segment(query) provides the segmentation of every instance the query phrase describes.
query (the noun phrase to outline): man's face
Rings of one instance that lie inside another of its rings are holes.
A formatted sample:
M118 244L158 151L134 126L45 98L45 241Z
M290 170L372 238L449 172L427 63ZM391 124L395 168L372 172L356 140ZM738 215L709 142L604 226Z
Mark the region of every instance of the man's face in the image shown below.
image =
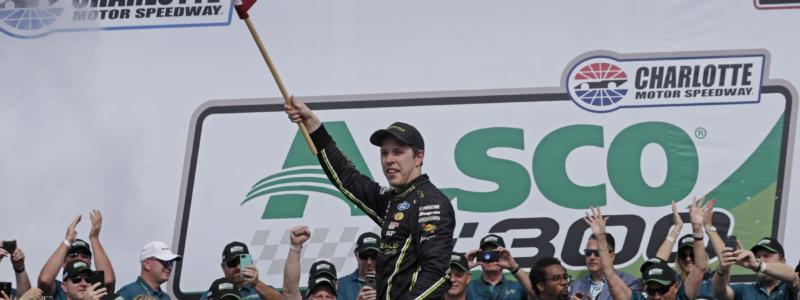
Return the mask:
M570 281L566 270L563 266L554 264L545 268L546 278L540 286L543 298L552 299L559 299L568 298Z
M317 288L308 296L308 298L306 299L313 300L335 300L336 298L335 294L332 291L329 286L321 286Z
M599 272L601 269L600 261L598 253L594 253L597 251L591 251L584 253L587 267L591 272ZM586 246L586 250L597 250L597 242L593 239L589 239Z
M663 285L654 282L650 282L645 285L645 291L647 295L647 300L654 300L669 299L670 285Z
M424 151L419 151L416 156L414 150L409 146L402 143L394 137L386 137L382 142L380 152L382 169L387 180L392 187L403 187L413 179L420 174L419 170L416 166L421 166L422 160L424 156Z
M72 252L67 254L65 257L64 261L64 265L65 265L73 261L79 260L85 263L89 266L91 266L91 261L92 255L84 251L75 251L77 252Z
M784 263L786 260L779 255L781 254L768 251L764 249L759 249L754 252L755 257L762 260L765 263L775 263L779 262ZM764 273L758 273L759 279L768 281L773 280L778 280L769 276Z
M451 286L447 293L451 296L456 296L460 295L464 293L471 279L471 273L463 270L457 267L450 267L450 276Z
M226 262L222 262L221 266L224 274L227 279L233 282L237 285L241 285L244 281L241 276L240 263L239 265L240 260L238 256Z
M678 255L678 259L677 261L679 266L684 274L688 274L694 266L693 253L693 248L687 247L679 250Z
M154 258L149 258L142 262L145 266L145 271L150 274L152 278L154 278L161 284L168 281L174 265L174 261L162 261L158 259Z
M375 274L375 266L378 252L372 250L368 250L361 253L355 253L358 261L358 269L360 275Z
M66 279L62 283L62 288L67 295L69 299L76 300L83 299L87 292L87 290L90 286L89 281L90 275L87 273L82 273ZM79 281L76 283L75 281Z

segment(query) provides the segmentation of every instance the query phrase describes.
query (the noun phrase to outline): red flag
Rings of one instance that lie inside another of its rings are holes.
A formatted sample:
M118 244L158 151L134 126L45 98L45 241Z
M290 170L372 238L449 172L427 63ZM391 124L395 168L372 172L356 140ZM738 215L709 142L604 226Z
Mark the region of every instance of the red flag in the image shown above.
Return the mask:
M253 6L256 1L257 0L234 0L233 3L235 6L236 11L240 19L245 19L249 18L248 10Z

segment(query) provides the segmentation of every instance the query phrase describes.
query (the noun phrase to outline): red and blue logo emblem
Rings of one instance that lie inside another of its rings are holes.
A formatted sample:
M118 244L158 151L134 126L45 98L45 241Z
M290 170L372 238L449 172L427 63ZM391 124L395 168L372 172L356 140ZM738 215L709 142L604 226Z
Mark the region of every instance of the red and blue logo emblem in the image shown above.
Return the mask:
M614 105L622 99L628 91L624 86L628 79L627 74L617 65L605 62L594 62L580 68L575 74L570 83L571 83L574 92L578 99L588 105L599 107L605 107Z

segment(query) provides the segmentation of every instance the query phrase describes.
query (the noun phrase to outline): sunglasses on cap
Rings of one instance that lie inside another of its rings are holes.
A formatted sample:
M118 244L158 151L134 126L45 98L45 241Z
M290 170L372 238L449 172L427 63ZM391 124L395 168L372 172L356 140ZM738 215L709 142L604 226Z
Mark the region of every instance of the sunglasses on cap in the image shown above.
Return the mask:
M649 295L663 295L669 292L670 288L670 286L666 285L648 285L646 288L646 293Z
M363 252L358 255L359 258L363 260L369 260L367 259L376 260L377 258L377 253L373 252Z
M90 277L85 275L75 275L77 276L70 277L69 280L74 284L78 284L82 281L86 281L87 283L91 283L90 281Z

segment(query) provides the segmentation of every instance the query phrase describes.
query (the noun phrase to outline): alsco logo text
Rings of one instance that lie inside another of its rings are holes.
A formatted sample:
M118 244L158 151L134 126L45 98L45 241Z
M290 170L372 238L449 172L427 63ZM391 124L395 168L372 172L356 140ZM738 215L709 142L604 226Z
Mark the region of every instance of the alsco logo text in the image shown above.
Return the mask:
M567 91L575 103L584 109L594 112L608 112L627 107L647 107L754 103L760 101L760 88L763 79L765 55L761 54L751 55L713 56L664 58L625 58L619 55L600 55L587 57L572 65L565 79Z

